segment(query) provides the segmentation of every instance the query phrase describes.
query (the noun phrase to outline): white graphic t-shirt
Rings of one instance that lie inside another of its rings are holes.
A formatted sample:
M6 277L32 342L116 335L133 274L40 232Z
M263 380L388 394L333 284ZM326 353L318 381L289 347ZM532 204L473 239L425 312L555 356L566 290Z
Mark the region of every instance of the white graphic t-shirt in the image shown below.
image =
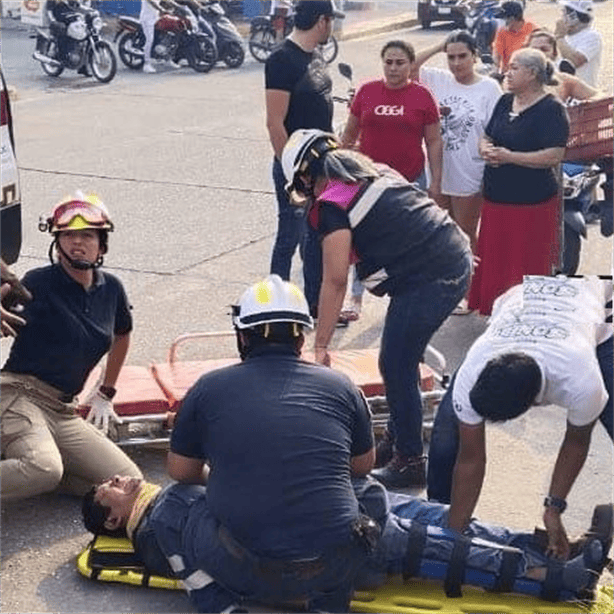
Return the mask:
M420 67L420 79L432 92L440 107L442 134L444 143L442 181L442 193L447 195L466 196L480 192L484 166L484 162L478 152L478 145L495 105L502 93L499 84L491 78L481 77L479 81L471 85L464 85L457 82L451 72L443 69Z
M488 328L470 349L456 376L452 397L455 414L462 423L473 425L481 423L483 419L471 406L469 394L486 363L494 357L511 352L522 352L532 357L540 367L542 374L542 387L536 401L537 405L556 405L567 410L567 419L573 426L584 426L595 420L604 408L608 397L596 356L596 347L611 334L611 326L603 327L606 316L606 303L612 297L612 282L594 277L577 278L540 276L526 276L523 284L513 287L495 301Z

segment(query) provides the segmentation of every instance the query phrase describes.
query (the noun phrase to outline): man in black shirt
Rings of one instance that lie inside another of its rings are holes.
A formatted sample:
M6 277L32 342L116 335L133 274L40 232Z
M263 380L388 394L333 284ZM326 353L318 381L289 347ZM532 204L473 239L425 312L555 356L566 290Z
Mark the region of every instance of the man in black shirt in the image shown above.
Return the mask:
M303 210L290 205L284 189L285 179L280 163L281 153L290 134L300 128L315 128L330 132L332 128L333 105L332 100L332 83L326 64L318 47L330 37L334 18L345 16L335 9L331 1L303 0L296 3L294 29L288 38L268 59L265 68L267 127L274 152L273 177L278 203L278 231L272 255L270 272L287 280L290 276L291 262L297 246L301 243L305 294L313 316L318 302L321 277L321 251L316 233L306 227Z

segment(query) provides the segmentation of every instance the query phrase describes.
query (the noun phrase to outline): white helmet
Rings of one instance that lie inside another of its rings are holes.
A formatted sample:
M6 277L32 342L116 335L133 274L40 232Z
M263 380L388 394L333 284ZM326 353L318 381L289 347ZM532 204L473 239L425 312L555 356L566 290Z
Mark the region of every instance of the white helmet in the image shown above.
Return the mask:
M311 164L322 157L325 153L339 147L339 142L334 134L316 129L299 129L292 133L282 151L281 164L287 182L285 188L287 193L302 187L298 176L309 171Z
M277 275L269 275L267 278L255 284L243 293L238 305L234 308L233 323L239 329L247 329L263 324L281 322L296 323L313 329L313 320L310 314L307 302L301 290L291 282L284 281Z

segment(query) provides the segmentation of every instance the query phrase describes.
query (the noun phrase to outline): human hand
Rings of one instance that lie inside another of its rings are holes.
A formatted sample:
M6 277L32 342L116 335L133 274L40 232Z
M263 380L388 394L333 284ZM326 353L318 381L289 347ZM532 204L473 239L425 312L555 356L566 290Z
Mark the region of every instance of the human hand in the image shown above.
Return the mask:
M108 399L97 389L95 393L89 395L82 404L92 406L85 420L91 423L106 435L108 434L110 420L120 425L124 420L118 416L113 408L113 403Z
M544 512L543 517L544 523L548 536L548 545L546 553L550 557L566 560L569 556L570 548L568 538L564 527L561 520L561 515L559 511L551 507L547 507Z
M497 167L503 164L510 163L510 150L503 147L491 146L483 148L483 157L487 165L494 167Z
M16 328L25 324L26 322L23 318L9 311L0 305L0 313L1 335L4 336L11 336L15 337L17 335ZM7 282L1 285L1 297L2 299L10 292L11 288Z
M315 347L315 363L330 367L331 365L331 361L330 356L326 348L321 348Z
M555 38L559 38L567 35L568 31L568 27L566 22L562 17L556 21L555 28L553 33Z
M7 309L15 305L24 303L32 300L32 295L26 287L21 282L15 274L2 262L1 273L2 289L2 305ZM3 286L7 286L6 290Z

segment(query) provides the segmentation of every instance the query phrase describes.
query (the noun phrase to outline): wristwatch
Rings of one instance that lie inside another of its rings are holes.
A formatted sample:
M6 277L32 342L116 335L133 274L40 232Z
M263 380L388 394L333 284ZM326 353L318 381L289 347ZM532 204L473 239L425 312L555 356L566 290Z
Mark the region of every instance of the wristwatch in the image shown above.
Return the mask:
M99 388L99 392L110 401L111 401L116 394L117 390L114 387L101 385Z
M546 496L544 500L544 507L552 507L558 510L560 514L564 513L567 507L567 502L563 499L556 497L550 496Z

